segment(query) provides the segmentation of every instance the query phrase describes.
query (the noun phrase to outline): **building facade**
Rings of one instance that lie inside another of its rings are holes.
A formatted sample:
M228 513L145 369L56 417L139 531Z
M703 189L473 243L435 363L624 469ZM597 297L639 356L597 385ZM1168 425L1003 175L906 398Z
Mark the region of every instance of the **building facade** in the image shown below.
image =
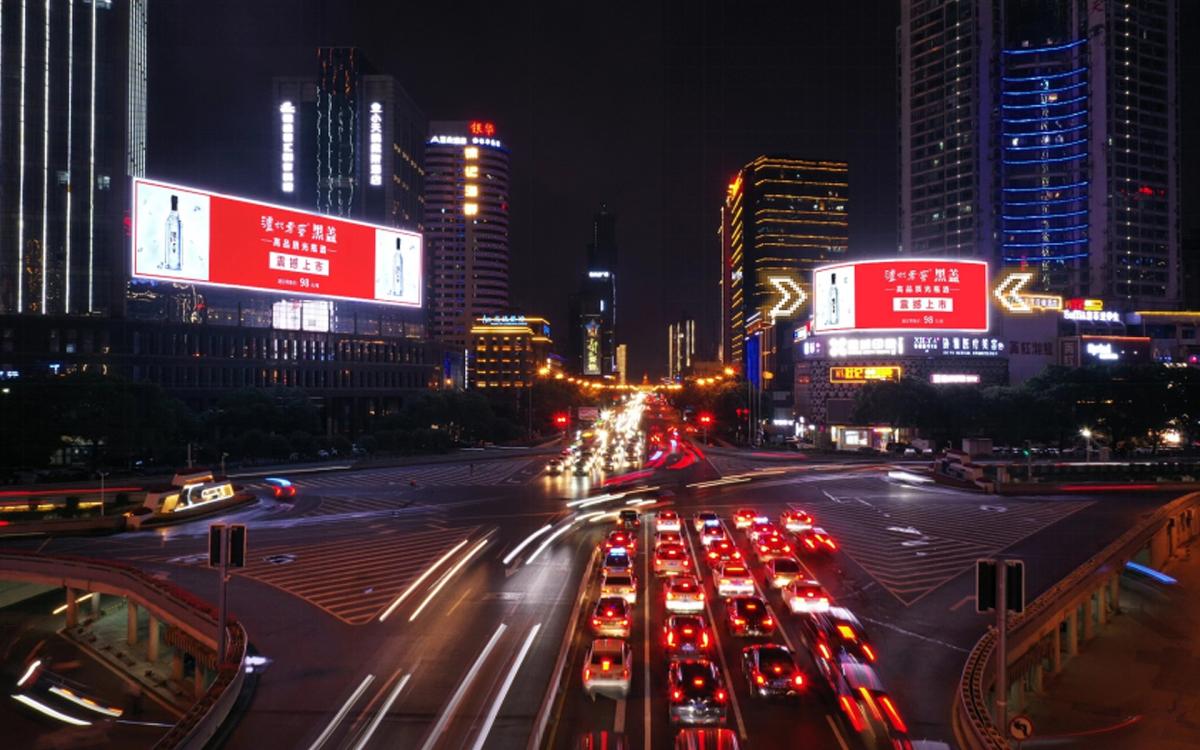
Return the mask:
M578 291L570 300L571 329L569 341L574 368L579 374L591 376L613 376L618 374L617 349L616 345L617 335L617 267L616 216L603 204L594 216L592 238L587 247L587 267Z
M998 269L1006 265L1037 269L1041 288L1070 296L1098 296L1132 306L1171 308L1183 299L1179 189L1178 124L1178 0L1127 3L1114 0L972 0L954 3L902 0L899 34L900 161L899 248L907 255L987 259Z
M0 4L0 312L11 314L59 315L122 314L124 299L123 284L127 261L124 227L133 177L146 174L147 0L86 3L12 2Z
M494 123L482 121L431 122L425 150L425 242L431 267L428 289L430 331L436 339L457 350L466 350L475 321L482 316L499 314L509 306L509 152L500 139Z
M668 374L669 379L676 381L693 372L694 361L696 356L695 333L695 320L686 317L668 325L668 340L667 344Z
M720 242L722 251L721 292L723 322L722 345L725 363L741 368L750 367L746 333L756 313L760 320L769 310L778 292L768 279L779 275L807 285L813 268L845 256L849 246L848 163L839 161L808 160L782 156L760 156L743 167L731 182L721 214Z
M553 355L549 321L543 318L515 314L481 315L472 327L468 374L468 386L479 390L498 390L531 387L540 370L547 374L561 370Z

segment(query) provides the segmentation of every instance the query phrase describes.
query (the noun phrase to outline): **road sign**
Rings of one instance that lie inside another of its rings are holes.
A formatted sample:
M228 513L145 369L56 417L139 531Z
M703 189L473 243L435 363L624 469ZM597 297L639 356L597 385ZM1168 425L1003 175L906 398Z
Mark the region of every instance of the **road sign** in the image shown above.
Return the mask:
M245 567L247 539L246 528L245 524L234 524L229 527L228 560L228 566L236 568Z
M996 564L994 560L976 560L976 611L981 614L994 610L996 606L997 583L996 576Z
M1032 736L1034 729L1032 722L1028 716L1022 715L1018 715L1011 719L1008 726L1009 733L1012 738L1019 741L1027 740Z
M1056 295L1028 293L1022 290L1034 279L1034 273L1027 271L1013 271L1003 276L995 286L993 293L1000 305L1007 313L1026 314L1042 311L1059 311L1064 309L1063 297Z
M998 597L997 561L982 559L976 561L976 611L982 613L995 610ZM1007 610L1013 613L1023 612L1025 602L1024 567L1023 560L1007 560L1005 564L1004 596Z
M774 324L778 318L790 318L794 316L807 299L807 294L794 278L787 276L769 276L767 280L779 294L777 301L768 313L771 323Z
M1009 612L1018 614L1023 612L1025 604L1025 581L1023 560L1008 560L1006 564L1007 571L1005 588L1006 606Z
M225 524L212 524L209 528L209 567L220 567L225 560L225 555L223 542Z

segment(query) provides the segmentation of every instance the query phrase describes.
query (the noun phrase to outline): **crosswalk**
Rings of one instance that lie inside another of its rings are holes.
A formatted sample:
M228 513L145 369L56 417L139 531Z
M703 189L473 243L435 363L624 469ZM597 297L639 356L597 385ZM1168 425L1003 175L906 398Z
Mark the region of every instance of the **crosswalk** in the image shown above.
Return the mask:
M984 497L973 502L927 495L921 502L909 504L894 503L878 504L856 497L839 498L829 495L829 502L802 506L818 516L818 522L835 536L845 553L902 603L910 605L973 566L976 559L994 554L1089 506L1091 502L1035 501L998 501Z
M459 462L337 472L298 476L291 478L301 492L314 489L396 488L430 486L471 486L524 483L537 476L544 461L540 459L524 460L492 460L476 462Z

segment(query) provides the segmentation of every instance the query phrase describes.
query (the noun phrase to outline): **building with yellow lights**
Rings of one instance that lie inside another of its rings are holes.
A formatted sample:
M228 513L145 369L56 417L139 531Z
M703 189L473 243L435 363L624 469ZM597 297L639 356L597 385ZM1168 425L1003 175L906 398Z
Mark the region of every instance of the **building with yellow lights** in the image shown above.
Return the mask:
M522 388L530 386L536 377L551 377L562 372L561 360L551 352L550 323L544 318L513 314L498 314L478 316L471 328L467 376L467 387L482 389Z
M425 239L431 271L428 286L430 332L434 338L460 349L466 349L474 325L481 316L497 315L508 307L509 275L509 152L501 142L494 124L486 121L436 122L430 123L430 134L425 147L425 198L424 215Z

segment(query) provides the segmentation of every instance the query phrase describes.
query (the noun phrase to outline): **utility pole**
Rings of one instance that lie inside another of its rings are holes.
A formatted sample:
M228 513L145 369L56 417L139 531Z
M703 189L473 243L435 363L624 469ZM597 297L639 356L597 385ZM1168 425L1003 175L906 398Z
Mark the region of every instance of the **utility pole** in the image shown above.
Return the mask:
M102 517L105 515L105 480L110 472L96 471L100 478L100 513Z
M997 649L996 708L997 718L996 725L1000 727L1007 727L1007 616L1008 612L1006 584L1007 574L1007 563L1003 560L996 560L997 595L996 604L998 639Z

